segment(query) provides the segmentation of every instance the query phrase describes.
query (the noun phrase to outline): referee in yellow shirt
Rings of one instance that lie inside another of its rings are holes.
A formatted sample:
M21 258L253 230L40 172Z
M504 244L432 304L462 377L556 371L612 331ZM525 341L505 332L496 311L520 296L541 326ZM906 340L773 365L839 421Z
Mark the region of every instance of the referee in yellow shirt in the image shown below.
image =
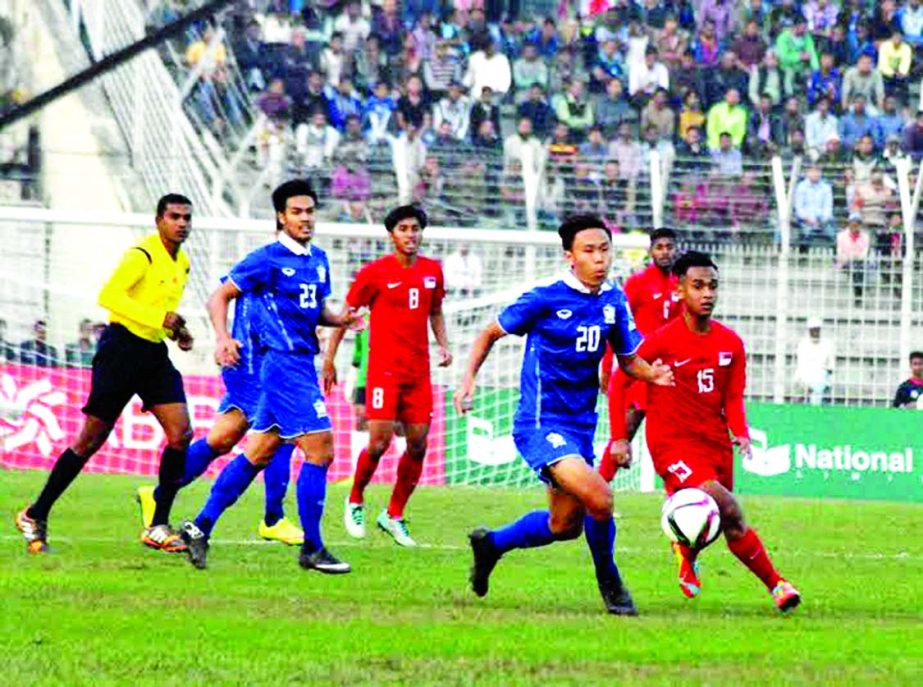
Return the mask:
M165 432L167 442L161 458L157 507L151 526L142 532L142 542L150 547L170 552L185 551L185 545L168 524L169 512L184 471L185 453L192 435L182 378L170 361L164 338L169 337L177 342L181 350L190 351L194 342L182 317L175 312L181 299L190 269L189 257L181 248L191 229L192 204L187 197L169 193L158 200L156 219L157 232L128 250L100 294L99 303L110 312L109 324L99 342L92 366L92 387L83 411L86 417L82 430L73 444L58 458L38 499L17 515L16 525L26 539L29 553L47 552L47 522L50 509L105 441L124 408L135 393L142 399L144 409L152 412Z

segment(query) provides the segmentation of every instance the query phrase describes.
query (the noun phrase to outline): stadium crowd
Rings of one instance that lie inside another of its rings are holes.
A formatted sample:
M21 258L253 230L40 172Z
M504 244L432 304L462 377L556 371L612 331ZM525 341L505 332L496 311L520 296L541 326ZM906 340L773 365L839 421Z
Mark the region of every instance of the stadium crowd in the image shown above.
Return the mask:
M395 155L410 169L412 198L426 203L438 220L461 223L497 215L514 222L523 221L524 167L540 173L539 219L549 227L569 211L602 211L615 229L646 223L650 211L646 178L651 150L659 151L670 180L666 208L676 222L746 235L746 227L770 225L768 158L774 153L806 160L794 200L797 241L834 246L838 221L857 211L878 250L895 249L889 226L897 198L893 167L897 158L923 156L923 118L910 91L920 75L923 11L920 0L868 2L859 0L588 0L547 3L492 0L322 1L240 0L219 28L204 26L185 45L184 63L198 72L199 84L190 99L204 124L219 135L249 111L266 115L255 144L260 168L275 168L267 184L297 168L325 180L344 220L366 220L376 170L390 169ZM236 73L245 86L231 87Z

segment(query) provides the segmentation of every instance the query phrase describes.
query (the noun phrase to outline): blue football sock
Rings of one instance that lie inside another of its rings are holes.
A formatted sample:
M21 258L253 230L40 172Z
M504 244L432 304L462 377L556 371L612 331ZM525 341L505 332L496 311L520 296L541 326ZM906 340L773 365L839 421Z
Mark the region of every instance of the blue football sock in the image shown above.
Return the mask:
M219 453L209 446L205 438L201 438L190 445L187 450L186 454L184 472L183 476L179 484L179 488L185 487L203 474L214 459L218 457ZM159 486L155 489L154 496L156 501L159 494Z
M297 483L297 500L301 525L304 531L304 540L303 549L307 554L324 547L320 530L321 519L323 514L326 489L326 483L328 466L321 466L304 461Z
M261 469L250 463L244 455L239 455L225 467L213 485L208 499L203 509L195 519L195 523L206 535L210 535L215 523L224 511L236 502L239 497L244 493Z
M584 521L584 530L587 543L593 559L598 581L613 581L620 584L621 580L619 572L614 560L614 548L616 529L614 520L611 516L603 521L598 521L587 515Z
M545 510L530 512L506 527L492 531L492 542L500 554L517 548L528 548L544 546L553 542L556 538L550 528L550 513Z
M291 462L291 456L295 447L291 444L283 444L277 450L265 469L263 474L265 490L265 510L264 521L269 526L273 526L284 517L284 500L290 480Z

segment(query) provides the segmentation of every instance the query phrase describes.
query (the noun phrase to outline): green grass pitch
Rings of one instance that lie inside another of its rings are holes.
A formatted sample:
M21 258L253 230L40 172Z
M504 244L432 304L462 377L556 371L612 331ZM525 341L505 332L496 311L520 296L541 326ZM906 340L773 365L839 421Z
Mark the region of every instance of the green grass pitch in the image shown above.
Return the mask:
M487 598L477 599L468 590L466 533L477 524L498 525L544 502L542 490L421 488L411 503L412 533L426 548L402 551L376 531L365 542L348 542L341 523L344 486L330 488L325 533L331 549L354 565L351 576L326 577L297 568L297 550L259 542L254 531L262 512L262 483L256 485L218 524L207 571L195 571L183 557L148 551L138 543L139 522L132 496L138 479L84 474L54 509L51 524L52 555L31 559L13 525L13 513L38 491L45 474L0 471L0 510L6 519L0 537L0 681L6 685L386 684L513 685L525 684L738 685L865 684L920 685L923 678L923 506L744 497L744 509L765 540L778 566L803 592L804 603L791 618L777 615L765 590L718 542L703 555L703 597L686 602L676 586L674 565L659 527L659 496L617 493L617 559L641 612L640 618L611 618L603 612L584 541L562 543L540 550L513 552L499 563ZM191 485L178 499L174 520L197 511L211 483ZM384 505L388 491L378 486L369 494L372 508Z

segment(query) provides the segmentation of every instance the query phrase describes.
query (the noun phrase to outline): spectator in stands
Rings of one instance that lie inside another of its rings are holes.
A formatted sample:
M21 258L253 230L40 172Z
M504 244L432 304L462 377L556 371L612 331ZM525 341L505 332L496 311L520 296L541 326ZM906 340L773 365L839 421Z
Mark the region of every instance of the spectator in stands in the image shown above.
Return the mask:
M701 102L705 92L704 78L692 50L688 50L682 54L679 67L671 71L670 77L671 87L671 100L675 105L684 102L688 92L694 92Z
M537 177L543 172L545 160L545 149L540 139L533 134L531 120L526 117L520 117L517 126L517 132L507 137L504 141L503 146L504 170L508 171L514 162L520 162L520 169L528 169Z
M822 178L822 172L819 166L814 164L808 167L807 174L797 185L794 192L793 201L794 213L796 224L800 231L799 243L804 246L820 239L830 244L834 244L833 205L832 187Z
M760 99L765 93L769 95L774 109L778 109L782 106L784 90L784 78L779 66L778 58L774 50L768 50L765 55L762 64L751 70L748 85L748 93L749 101L755 108L758 104Z
M759 187L757 180L753 172L746 171L740 176L740 180L731 190L728 212L733 236L739 239L746 236L746 230L763 230L767 224L769 215L769 197L765 189Z
M425 122L426 115L430 113L431 107L430 101L424 91L421 78L415 74L411 74L407 80L404 94L397 103L396 116L396 122L399 129L403 130L412 125L422 134Z
M796 7L793 0L780 0L782 1L774 4L769 14L770 36L777 37L785 27L791 27L798 19L803 19L803 15L800 7Z
M643 130L651 125L655 127L660 140L670 141L674 138L676 116L668 104L668 92L664 89L658 89L642 112L641 117L641 126Z
M845 111L854 100L855 96L860 95L864 96L868 104L873 107L875 112L883 106L885 92L883 79L881 73L873 69L871 55L863 54L858 57L856 65L848 69L844 76L841 94L841 106Z
M490 121L492 124L492 129L495 133L500 131L500 107L495 102L493 91L489 86L484 86L480 93L480 99L473 104L470 111L469 120L469 129L473 141L477 136L483 121Z
M729 36L733 26L734 10L733 3L729 0L704 0L700 3L696 17L697 23L700 28L706 23L711 23L714 27L716 37L719 43L724 42Z
M888 214L897 204L897 199L894 191L885 181L883 171L879 169L874 169L865 183L856 183L856 193L855 204L859 206L862 219L865 228L876 233L886 226Z
M651 96L659 89L669 90L670 84L670 75L665 65L658 60L658 52L655 47L651 46L645 49L644 60L631 68L629 74L629 95L639 108L644 105Z
M749 155L758 156L769 154L782 143L781 122L779 117L773 110L771 98L768 94L763 94L759 106L750 116L746 141L746 150Z
M743 171L743 162L740 150L733 145L732 138L729 132L722 132L719 137L719 149L712 151L712 158L714 169L717 175L724 177L739 177Z
M806 126L806 120L801 109L801 100L797 97L791 97L786 100L781 119L783 141L783 145L790 148L794 145L793 140L797 132L800 131L802 144L804 141L804 134Z
M343 75L346 64L346 55L343 48L343 36L338 31L331 34L328 45L322 52L320 58L320 68L324 76L325 82L331 86L336 87L339 83Z
M533 42L537 45L539 52L544 59L553 59L558 53L560 47L558 32L555 22L552 18L548 17L543 20L541 30L537 29L535 33L527 37L527 42Z
M535 83L547 89L549 81L549 70L545 61L540 58L537 46L533 43L526 43L522 50L522 56L513 63L513 79L516 91L516 102L522 102L528 99L532 87Z
M343 77L335 89L330 88L329 101L330 123L339 131L344 131L349 117L355 116L358 120L362 115L364 106L350 79Z
M7 339L7 324L6 320L0 319L0 361L11 362L16 362L17 354L16 346Z
M867 264L869 258L870 242L868 231L862 228L863 218L859 213L854 212L850 214L848 227L837 234L836 241L836 266L849 276L852 285L855 306L861 306L863 297Z
M900 30L894 30L890 39L881 43L878 58L878 70L883 77L886 93L898 97L901 102L906 103L909 95L909 82L911 66L913 59L913 51L910 45L904 41Z
M380 11L372 14L371 33L377 36L383 52L390 58L395 58L401 51L404 28L397 9L397 0L383 0Z
M295 130L296 150L301 159L301 166L305 169L322 176L329 173L330 165L334 153L340 140L340 135L335 128L327 124L327 115L323 110L317 109L313 114L309 123L299 124Z
M839 121L839 133L844 146L848 149L853 149L861 137L868 135L874 136L877 130L876 118L869 116L866 110L866 97L858 93L853 99L851 111L844 114Z
M343 49L349 59L353 58L362 48L371 31L371 23L362 15L362 5L360 0L348 0L345 4L345 9L335 21L333 25L334 30L343 36Z
M733 89L741 93L747 93L749 86L749 74L739 67L737 57L733 51L728 50L722 53L717 69L711 69L706 72L705 89L705 106L709 108L724 98L728 90Z
M821 335L822 321L816 317L810 317L807 322L808 335L799 340L796 351L796 367L794 377L798 400L817 406L827 403L835 362L835 358L832 341Z
M826 45L832 35L832 31L837 22L839 7L828 0L809 0L803 4L802 12L807 24L807 29L814 39L815 44Z
M836 68L833 54L825 51L820 57L820 67L812 73L807 93L808 103L814 107L822 98L836 104L840 103L842 78L840 71Z
M437 101L445 96L451 84L455 82L460 85L461 69L458 59L449 49L448 41L440 40L436 42L433 58L423 63L423 73L425 84L431 95Z
M917 112L915 120L906 126L903 136L903 148L906 153L915 160L923 159L923 109Z
M685 30L680 29L677 18L673 15L667 15L664 22L663 28L655 33L655 46L658 50L661 59L670 72L679 66L681 57L688 47L688 36Z
M502 152L502 141L500 140L498 132L492 119L484 119L479 122L474 134L472 141L473 147L482 153L498 153Z
M574 175L568 188L568 196L573 203L573 212L577 214L586 214L596 210L599 202L599 187L593 172L592 166L579 159L574 168Z
M821 168L824 175L831 178L835 178L836 174L850 161L850 154L843 148L838 132L830 135L824 148L816 161L817 165Z
M386 81L379 81L375 83L373 95L367 99L364 106L362 118L362 124L367 140L370 144L375 145L388 142L392 131L396 126L393 122L393 115L397 106L391 95L390 86Z
M434 117L434 125L438 130L444 122L448 122L453 136L459 140L466 140L468 136L468 131L472 106L468 97L463 94L461 84L458 80L454 79L448 83L448 93L435 105L433 113Z
M471 251L468 244L462 243L446 258L444 265L444 274L447 293L451 298L475 298L479 296L483 285L483 269L482 262L479 256Z
M584 82L579 79L575 79L568 84L566 92L555 96L552 101L557 121L567 126L571 137L574 142L582 141L594 120L592 103L587 97L584 91Z
M592 163L597 170L601 170L603 164L608 157L608 144L603 135L602 129L598 126L592 126L588 134L587 141L579 145L579 153L582 160Z
M714 67L718 62L720 54L720 42L716 35L714 22L709 21L704 21L698 29L697 39L694 43L695 47L694 52L695 61L704 68Z
M682 109L679 116L679 121L677 133L682 142L686 139L688 130L693 127L701 129L706 123L706 118L705 114L702 110L701 101L698 96L694 91L688 91L684 100Z
M234 55L241 73L247 86L253 91L263 91L266 87L266 81L265 74L271 66L271 60L266 47L262 40L262 32L260 23L254 18L249 20L244 31L239 35L239 39L233 43Z
M840 140L839 121L837 117L830 112L830 100L822 96L816 103L814 111L805 118L805 145L812 158L817 159L826 149L828 141L835 136Z
M897 99L891 95L885 97L883 109L876 119L875 140L876 147L883 149L888 139L895 136L900 140L907 122L903 113L897 109Z
M626 203L625 212L630 215L634 213L637 189L637 181L643 171L643 152L641 144L633 138L631 127L628 123L622 123L618 130L618 137L609 144L609 158L617 162L620 176L624 183L626 194Z
M777 39L775 46L784 78L784 91L789 94L795 93L797 84L803 83L806 75L819 68L819 59L813 38L806 30L806 22L803 16L798 16L792 26L783 30Z
M36 320L33 326L33 338L21 343L19 349L19 359L22 364L40 367L59 367L59 362L57 349L47 343L47 323L43 320Z
M741 65L750 72L762 63L768 47L759 30L759 25L757 21L751 19L745 22L744 32L731 44L731 49L737 56Z
M891 176L896 176L897 161L910 158L901 146L902 140L900 135L895 134L891 134L886 140L882 156L882 162L883 166Z
M923 405L920 400L923 396L923 352L915 351L910 353L909 360L911 372L911 377L899 385L892 403L893 408L920 409Z
M411 201L415 190L420 180L422 171L424 169L427 157L427 149L421 138L417 129L413 125L409 125L391 139L392 155L403 159L406 165L408 186L404 188L399 185L399 199L403 204Z
M711 164L709 153L702 141L701 127L692 126L687 129L683 140L676 146L676 168L678 173L694 176L703 176L708 170Z
M283 79L277 77L270 82L268 90L257 99L257 106L261 113L271 120L285 120L289 118L291 114L292 100L285 94L285 87Z
M605 91L606 84L613 79L624 81L626 77L626 73L623 56L618 50L616 39L611 39L604 42L600 47L595 58L595 63L590 71L591 76L590 89L591 93L601 93Z
M222 136L228 124L239 125L242 120L241 107L236 95L228 83L227 52L225 45L217 36L214 27L207 23L200 39L190 44L185 54L185 60L190 69L198 73L198 80L195 87L195 99L204 122L216 136Z
M880 159L875 152L872 137L869 133L859 139L854 149L851 162L855 181L859 183L863 183L869 179L872 172L879 168L881 163Z
M80 320L77 341L65 345L65 362L67 367L74 368L88 368L92 366L92 361L95 353L98 340L94 335L94 326L91 320L87 318Z
M546 156L550 164L565 173L569 174L578 157L578 146L571 141L568 128L565 124L559 123L555 125L553 135L546 143Z
M429 209L430 221L435 221L433 217L440 217L441 209L446 203L446 178L439 159L429 154L425 160L414 189L413 198L414 203L426 205Z
M730 135L734 147L739 149L742 145L746 135L748 119L747 110L740 103L740 93L735 89L731 89L726 92L724 100L716 104L709 109L707 117L707 137L708 147L712 150L720 149L720 135L725 132Z
M518 117L527 117L533 122L533 130L538 137L544 139L550 134L555 120L554 111L547 102L544 88L537 84L533 84L529 92L529 99L519 105L517 113Z
M905 40L915 47L923 46L923 5L920 0L910 0L901 8L900 15L900 24L902 33Z
M324 75L318 70L312 69L309 74L307 84L307 89L302 91L292 89L291 84L287 83L286 89L293 101L293 125L297 128L300 124L308 122L314 112L321 110L328 118L330 114L330 104L329 99L324 89Z
M380 48L380 43L377 35L371 33L365 41L363 49L356 54L354 68L354 77L357 87L364 92L374 89L377 84L382 81L390 81L391 79L387 56Z
M464 76L463 82L471 93L482 93L484 87L489 87L498 104L510 89L512 84L512 75L510 63L507 56L497 51L495 43L491 40L487 40L482 49L478 50L470 55L468 62L468 69Z
M612 137L620 124L624 121L634 121L637 116L624 95L624 88L622 82L617 79L611 79L606 85L606 94L598 102L596 109L596 124L601 127L607 137Z
M423 10L417 16L416 25L405 41L405 49L410 53L405 66L411 71L419 73L422 65L431 62L435 53L437 38L433 25L433 16L429 10Z
M508 169L501 174L500 195L503 205L503 217L508 226L512 228L523 228L526 222L525 211L525 190L522 173L521 163L514 159ZM489 121L485 121L485 125L489 125Z

